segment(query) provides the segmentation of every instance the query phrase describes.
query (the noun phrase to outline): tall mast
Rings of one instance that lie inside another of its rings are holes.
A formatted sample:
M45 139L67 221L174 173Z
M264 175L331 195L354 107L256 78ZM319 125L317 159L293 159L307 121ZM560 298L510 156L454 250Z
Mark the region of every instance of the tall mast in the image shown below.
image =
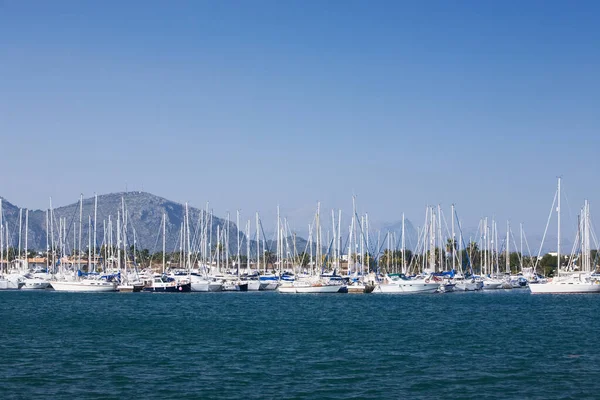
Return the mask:
M162 271L163 275L165 273L166 255L166 213L163 212L162 231Z
M121 204L122 210L121 216L122 220L122 224L121 227L122 231L121 235L123 246L123 259L125 274L127 270L127 260L128 262L127 249L128 244L127 237L127 223L128 219L127 218L127 214L124 201L124 197L123 195ZM118 251L120 252L121 250L119 247Z
M28 270L28 214L29 210L27 209L26 208L25 215L25 261L24 266L25 270Z
M560 208L561 200L561 179L559 176L558 180L558 184L557 191L558 195L557 212L557 274L561 273L560 272L561 262L560 254L561 224L561 220L560 216L561 216L560 212L561 212Z
M369 228L368 215L369 214L365 213L365 219L366 239L366 253L367 255L366 260L366 264L367 272L371 271L370 270L370 259L369 240Z
M406 273L406 267L405 246L405 215L406 214L402 213L402 233L401 231L402 237L402 246L401 250L402 254L402 273Z
M16 258L20 259L22 258L21 249L21 245L22 225L22 210L20 207L19 212L19 226L18 245L18 257Z
M83 196L81 193L80 198L80 203L79 224L79 233L78 254L78 268L80 271L81 267L81 257L82 237L82 204Z
M451 219L451 225L452 233L451 231L452 237L451 241L452 251L452 270L455 270L455 257L456 249L455 228L454 221L455 217L455 213L454 204L452 204L451 209L451 214L452 212Z
M520 223L520 269L523 270L523 229L523 225L524 224Z
M445 269L443 265L444 241L443 243L442 236L441 215L441 207L439 203L438 206L438 237L440 249L439 252L439 270L441 271Z
M2 205L2 198L0 198L0 273L2 273L3 269L3 263L4 257L3 259L4 249L3 226Z
M97 194L95 194L94 207L94 212L93 233L93 243L94 265L94 271L96 271L96 268L98 259L96 251L97 243Z
M341 239L341 224L342 212L340 208L338 211L338 232L337 236L338 240L337 251L337 264L338 274L340 269L341 248L342 244Z
M257 255L257 271L261 272L260 271L260 233L259 218L259 214L260 213L256 212L256 231L257 237L256 235ZM266 274L266 264L265 267L265 271L264 271Z
M113 230L112 217L110 214L108 217L108 226L107 224L108 230L108 247L105 247L105 260L110 260L110 264L111 268L113 268L114 262L114 249Z
M217 225L217 245L216 250L217 248L216 254L217 270L220 275L221 270L220 269L220 251L221 253L220 244L220 240L221 236L220 231L220 225Z
M117 269L120 270L121 268L121 227L120 222L121 224L121 217L119 209L117 212L117 224L116 228L117 238L117 244L116 248L117 254Z
M186 252L187 256L186 267L189 270L187 271L191 270L191 250L190 239L189 218L189 213L188 204L186 201L185 206L186 212L185 216L186 234Z
M230 214L228 211L227 216L227 224L226 229L224 233L225 237L225 247L226 261L225 259L226 266L226 270L230 269L229 268L229 240L230 234L229 236L230 230Z
M435 247L436 245L435 240L436 220L434 208L435 207L431 206L430 219L429 234L430 238L429 269L436 271L435 264Z
M92 272L92 260L91 256L92 248L92 244L91 229L88 228L88 272ZM91 225L91 217L89 214L88 219L88 223L90 227ZM94 273L95 271L95 263L94 265Z
M250 220L247 221L246 236L246 242L247 258L246 267L248 274L250 271Z
M484 272L488 274L494 270L489 268L488 260L489 248L489 236L488 221L488 217L485 217L483 224L483 240L482 247L480 251L483 252L483 257L482 257Z
M337 248L337 231L336 227L334 210L332 208L331 212L332 218L332 226L333 236L332 240L333 246L333 267L335 270L336 266L336 262L337 252L336 246Z
M364 216L361 216L361 220L360 241L360 259L361 271L361 275L364 276L365 253L364 250L365 244L364 223Z
M56 264L55 255L55 254L54 231L53 233L54 219L52 203L52 198L50 198L50 224L51 238L52 256L52 260L53 272Z
M103 269L105 271L106 271L107 259L108 259L107 254L107 236L106 225L106 221L107 220L103 219L103 236L104 250ZM101 250L99 250L99 252L98 256L101 256ZM98 257L96 258L98 261Z
M506 272L510 274L511 270L510 269L510 253L509 249L510 243L510 223L511 222L507 221L507 225L506 244Z
M48 272L49 268L49 230L48 221L49 213L47 208L45 212L46 230L46 273ZM1 255L1 250L0 253L0 259L2 258ZM0 206L0 214L1 212L1 204ZM1 229L0 231L0 239L1 237ZM0 216L0 220L1 222L1 218ZM1 227L1 223L0 221L0 225ZM1 203L1 198L0 201Z
M278 204L277 207L277 240L276 249L277 255L276 259L279 266L279 273L281 276L282 270L281 272L282 252L282 231L280 221L280 208Z
M387 267L388 274L391 270L391 234L389 230L388 229L387 236L387 247L388 253L386 258L388 259L386 261Z
M321 234L320 223L320 203L319 201L317 205L316 224L316 255L317 263L315 266L319 268L321 267L321 261L322 263L321 254L321 237L320 232Z
M240 214L239 210L240 209L236 210L236 226L237 246L237 259L236 263L238 275L239 278L240 268L240 233L239 229L240 225Z
M312 231L312 227L309 223L308 230L309 228L309 235L308 242L309 240L310 257L309 262L310 260L309 266L310 264L310 274L312 277L313 273L313 246Z

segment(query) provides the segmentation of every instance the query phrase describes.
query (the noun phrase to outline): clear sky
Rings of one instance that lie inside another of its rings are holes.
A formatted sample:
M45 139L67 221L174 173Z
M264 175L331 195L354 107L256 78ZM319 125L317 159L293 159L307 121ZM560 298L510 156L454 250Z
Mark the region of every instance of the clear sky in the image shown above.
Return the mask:
M341 208L350 211L352 194L374 221L396 221L403 212L417 224L422 220L426 204L455 204L464 223L474 226L483 215L525 223L529 231L543 231L558 175L562 175L574 214L585 197L600 208L598 147L600 143L600 3L593 1L260 1L50 1L0 0L0 194L21 207L45 208L51 195L56 206L71 203L83 195L140 189L174 200L202 207L209 200L218 214L239 209L247 215L257 210L272 216L278 202L287 214L310 215L319 199L326 210Z

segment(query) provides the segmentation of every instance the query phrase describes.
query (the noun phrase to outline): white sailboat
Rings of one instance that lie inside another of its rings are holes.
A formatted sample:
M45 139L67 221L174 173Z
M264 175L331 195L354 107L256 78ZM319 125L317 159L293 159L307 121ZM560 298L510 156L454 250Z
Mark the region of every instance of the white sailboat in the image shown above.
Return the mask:
M582 212L581 225L578 234L580 240L581 250L580 265L576 268L571 259L569 271L561 271L561 266L560 241L561 237L560 224L560 202L561 180L559 177L557 192L557 223L558 227L557 246L557 276L545 283L533 283L528 286L532 294L539 294L544 293L548 294L579 293L600 293L600 280L592 275L590 255L590 221L589 204L586 199Z
M77 273L70 276L73 279L67 279L64 275L62 279L51 281L52 288L56 291L81 292L112 292L117 291L118 282L109 276L103 277L85 277L85 274L81 270L82 229L82 223L83 195L80 195L80 202L79 225L78 267ZM75 255L75 251L73 251L73 256ZM75 237L75 230L74 232L74 239Z

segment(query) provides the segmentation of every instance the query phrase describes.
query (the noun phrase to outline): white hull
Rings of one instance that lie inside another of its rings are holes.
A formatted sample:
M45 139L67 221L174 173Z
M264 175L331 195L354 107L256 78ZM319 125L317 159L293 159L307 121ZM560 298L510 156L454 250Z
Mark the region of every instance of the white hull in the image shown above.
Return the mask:
M337 293L345 286L337 285L328 285L316 286L310 285L312 286L296 286L296 293Z
M486 290L490 290L501 289L503 284L502 282L498 281L483 281L483 289Z
M228 281L228 282L223 283L222 287L222 291L228 291L226 292L235 291L240 291L240 288L237 282Z
M570 282L562 282L558 283L549 282L549 283L530 284L529 288L532 294L537 294L541 293L554 294L581 293L600 293L600 284L591 282L582 282L578 283Z
M451 283L443 283L439 285L439 291L445 293L454 292L455 290L455 284Z
M403 281L399 282L395 282L386 284L379 284L373 292L386 293L433 293L437 292L440 286L438 282L426 282L422 280L407 281Z
M455 291L477 291L482 289L483 288L483 284L482 282L458 281L455 286Z
M192 281L191 284L191 291L194 292L209 292L209 282L207 281Z
M21 289L32 290L41 290L46 289L50 286L50 282L47 281L43 279L37 278L32 278L30 279L25 279L23 288Z
M209 292L217 292L222 291L223 285L222 283L218 282L210 282L209 285Z
M22 285L23 284L12 280L0 279L0 290L15 290L19 289Z
M269 291L276 290L278 287L278 283L275 281L271 282L264 282L260 283L260 287L259 290L264 291Z
M53 287L55 291L82 292L113 292L117 290L117 282L111 282L91 280L85 280L83 281L55 281L51 282L51 286Z
M248 287L247 291L258 291L260 288L260 281L258 280L249 280L247 281Z
M293 285L293 284L288 283L284 283L277 288L277 291L280 293L296 293L296 289Z

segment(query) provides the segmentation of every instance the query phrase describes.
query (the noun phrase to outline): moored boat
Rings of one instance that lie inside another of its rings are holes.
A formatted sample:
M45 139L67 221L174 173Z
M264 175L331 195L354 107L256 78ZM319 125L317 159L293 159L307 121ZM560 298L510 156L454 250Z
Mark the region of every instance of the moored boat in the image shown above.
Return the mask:
M24 284L22 288L22 289L31 290L37 290L35 289L41 290L46 289L50 287L50 282L46 280L41 278L34 277L32 278L27 278L24 280Z
M82 292L113 292L117 290L117 281L109 281L101 279L81 279L83 280L68 281L64 280L58 281L51 281L50 284L55 291Z
M176 281L175 279L162 275L164 276L154 277L154 278L150 285L144 287L143 291L148 292L191 292L191 286L190 282Z

